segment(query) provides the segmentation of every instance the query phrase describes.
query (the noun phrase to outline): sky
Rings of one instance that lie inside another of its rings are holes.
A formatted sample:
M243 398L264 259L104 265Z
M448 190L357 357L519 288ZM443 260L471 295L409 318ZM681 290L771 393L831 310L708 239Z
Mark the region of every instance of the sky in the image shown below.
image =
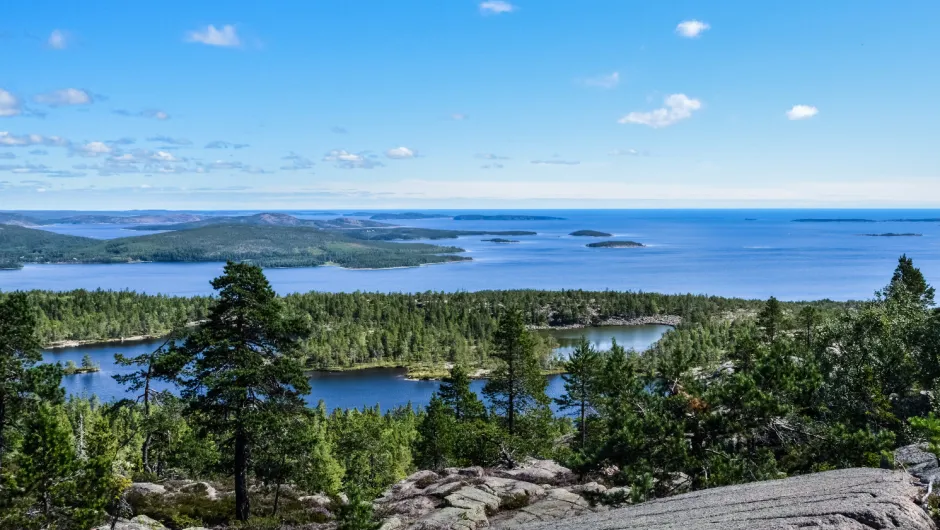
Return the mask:
M0 21L0 209L595 208L844 207L940 207L940 69L938 65L940 2L852 0L770 2L490 0L344 0L187 2L37 1L5 3Z

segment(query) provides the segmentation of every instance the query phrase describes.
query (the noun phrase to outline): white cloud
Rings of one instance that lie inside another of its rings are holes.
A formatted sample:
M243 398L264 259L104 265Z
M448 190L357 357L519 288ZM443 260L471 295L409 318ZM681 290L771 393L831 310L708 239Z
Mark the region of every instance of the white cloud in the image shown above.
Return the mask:
M622 124L630 123L646 125L655 128L659 128L668 126L685 119L691 117L692 113L700 109L702 105L700 100L690 98L683 94L672 94L665 98L664 103L666 107L647 112L631 112L617 121Z
M174 162L178 160L175 156L168 152L164 151L157 151L150 157L154 160L164 162Z
M93 97L86 91L73 88L72 87L34 96L34 100L39 103L55 107L59 106L78 105L90 104L93 103Z
M335 162L337 167L344 169L370 169L383 165L382 163L374 159L374 155L369 155L353 153L340 149L336 149L329 151L324 157L322 161Z
M406 147L398 147L396 148L388 149L385 153L388 158L395 159L401 159L414 158L415 156L414 151Z
M514 11L518 8L509 2L499 0L490 0L479 3L479 10L484 14L496 14L509 13Z
M20 100L10 92L0 89L0 117L7 117L19 115L22 111Z
M583 79L582 82L585 86L607 89L611 89L616 87L620 81L619 72L613 72L609 74L605 74Z
M47 44L50 48L59 50L66 49L68 45L68 38L66 33L57 29L52 31L49 37L48 36Z
M579 165L581 161L571 160L549 159L551 160L535 160L531 161L532 164L539 165Z
M97 156L103 154L107 154L112 152L112 147L111 147L103 142L97 141L93 141L76 148L75 151L84 156Z
M638 156L641 154L638 150L630 148L632 149L617 149L610 152L609 153L610 156Z
M493 153L477 153L474 157L487 160L508 160L510 157L500 155Z
M796 105L786 112L788 119L793 120L801 120L810 118L818 114L818 110L815 106L803 105Z
M42 145L60 147L64 147L70 145L69 141L63 138L56 136L51 136L47 137L35 134L23 135L14 135L6 131L0 131L0 145L9 146L21 146Z
M681 36L687 38L695 38L705 31L710 29L710 24L696 20L687 20L678 24L675 31Z
M462 121L468 118L469 117L465 114L461 113L455 113L451 115L451 119L455 121Z
M213 25L209 25L203 30L189 31L186 36L186 41L200 43L213 46L228 47L235 47L240 46L241 42L233 25L225 25L219 30Z

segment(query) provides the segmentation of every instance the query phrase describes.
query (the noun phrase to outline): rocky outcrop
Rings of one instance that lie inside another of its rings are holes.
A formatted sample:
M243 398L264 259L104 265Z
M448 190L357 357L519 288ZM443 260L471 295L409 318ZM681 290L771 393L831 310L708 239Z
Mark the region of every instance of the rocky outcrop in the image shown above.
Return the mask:
M935 489L940 483L940 465L938 465L938 458L932 453L927 450L927 444L916 444L898 448L894 454L895 466L906 471L918 479L925 486L929 486L931 482L935 484Z
M418 472L394 485L381 497L375 501L376 512L384 521L383 530L438 530L453 529L468 530L499 525L512 526L534 521L545 521L569 517L594 510L582 496L574 492L577 486L565 487L573 482L574 476L570 470L550 460L532 460L514 469L449 468L440 474L427 471Z
M521 525L526 530L592 530L598 528L609 530L751 530L755 529L780 530L805 529L856 530L889 529L932 530L937 528L918 503L922 491L906 472L879 469L858 468L819 473L777 480L703 490L599 513L567 518L561 523L556 522Z

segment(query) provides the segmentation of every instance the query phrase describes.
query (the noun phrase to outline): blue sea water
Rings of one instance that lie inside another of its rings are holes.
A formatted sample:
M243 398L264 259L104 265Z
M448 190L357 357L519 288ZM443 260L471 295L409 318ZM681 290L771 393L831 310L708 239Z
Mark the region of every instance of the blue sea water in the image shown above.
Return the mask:
M334 291L410 292L532 288L543 289L639 290L672 293L695 293L753 298L777 297L786 300L830 298L836 300L868 298L887 282L899 256L906 253L933 283L940 283L940 222L886 222L891 219L940 218L940 210L579 210L449 211L442 213L522 214L556 216L565 220L527 221L457 221L450 219L404 220L399 224L431 228L477 230L533 230L539 235L514 237L520 244L497 244L481 241L485 235L433 242L461 246L473 261L403 269L377 270L350 270L333 267L266 270L267 274L277 292ZM210 294L209 280L221 273L222 264L149 263L110 265L29 265L18 271L0 271L0 289L130 289L144 292L183 295ZM585 244L599 239L568 236L571 231L589 228L614 234L610 239L628 239L644 243L646 248L592 249ZM68 225L49 227L57 232L106 238L137 234L117 226ZM879 221L874 223L796 223L797 218L861 218ZM866 237L861 233L920 233L921 237ZM304 211L286 212L304 216Z

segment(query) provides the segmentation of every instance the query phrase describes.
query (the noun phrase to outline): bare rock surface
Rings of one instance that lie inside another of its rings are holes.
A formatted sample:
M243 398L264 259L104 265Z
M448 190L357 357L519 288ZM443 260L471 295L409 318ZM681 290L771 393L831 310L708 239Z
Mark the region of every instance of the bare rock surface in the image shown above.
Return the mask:
M896 449L894 455L895 465L916 477L925 485L931 482L940 483L940 468L937 457L932 453L928 451L926 444L915 444Z
M812 474L785 479L709 489L652 501L623 508L545 523L520 524L524 530L653 530L750 530L759 529L776 530L815 529L838 530L884 530L888 529L935 530L935 526L918 503L922 491L907 472L880 469L857 468ZM518 521L509 519L501 524L494 520L494 527L516 526Z

